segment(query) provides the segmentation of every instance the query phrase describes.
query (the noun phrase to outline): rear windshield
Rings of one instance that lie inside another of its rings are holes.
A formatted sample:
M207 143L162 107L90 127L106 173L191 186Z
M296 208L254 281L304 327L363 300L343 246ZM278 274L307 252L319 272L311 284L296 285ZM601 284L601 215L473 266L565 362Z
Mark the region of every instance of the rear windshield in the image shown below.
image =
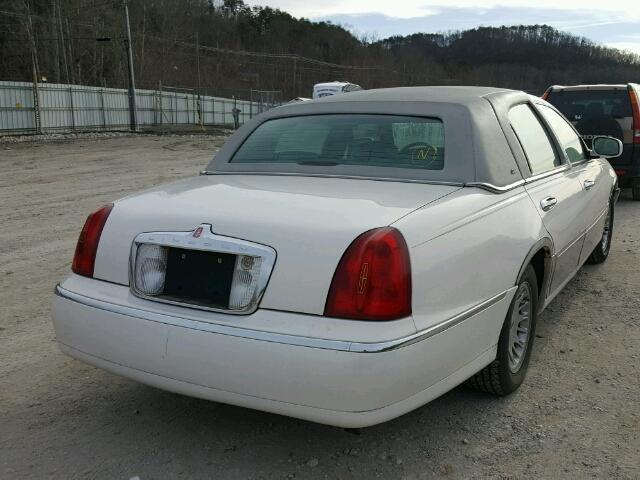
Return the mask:
M357 165L434 170L444 169L444 126L440 119L405 116L352 114L329 114L280 118L266 121L253 131L232 157L231 162L240 163L295 163L303 165Z
M629 93L626 89L610 90L563 90L550 92L547 100L563 113L571 122L577 122L585 119L606 116L616 118L632 117L632 110Z

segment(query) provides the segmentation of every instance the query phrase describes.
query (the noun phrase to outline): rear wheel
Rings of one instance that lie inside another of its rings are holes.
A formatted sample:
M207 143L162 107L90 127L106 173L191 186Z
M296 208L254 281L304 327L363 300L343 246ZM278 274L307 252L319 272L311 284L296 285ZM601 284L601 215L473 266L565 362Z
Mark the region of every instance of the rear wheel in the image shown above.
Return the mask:
M591 264L599 264L604 262L608 257L611 245L611 241L613 232L614 210L613 204L609 204L609 208L603 229L601 240L587 259L586 263Z
M536 275L533 268L530 264L525 270L520 280L499 337L497 355L494 361L467 381L467 385L475 389L501 396L511 393L517 389L524 380L530 359L535 333L538 303L538 287Z
M633 200L638 201L640 201L640 187L632 187L632 196Z

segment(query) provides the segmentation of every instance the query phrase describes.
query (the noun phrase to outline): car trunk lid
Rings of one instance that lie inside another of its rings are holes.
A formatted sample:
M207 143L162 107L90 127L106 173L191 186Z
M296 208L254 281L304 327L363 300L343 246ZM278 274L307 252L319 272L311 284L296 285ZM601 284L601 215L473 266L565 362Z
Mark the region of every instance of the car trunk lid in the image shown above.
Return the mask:
M277 258L260 307L322 315L335 268L348 245L360 234L370 229L388 225L411 212L460 188L456 186L338 178L267 175L208 175L164 185L118 201L104 228L96 259L94 278L122 284L129 284L129 256L134 238L144 232L192 231L203 224L210 224L213 233L266 245L276 250Z

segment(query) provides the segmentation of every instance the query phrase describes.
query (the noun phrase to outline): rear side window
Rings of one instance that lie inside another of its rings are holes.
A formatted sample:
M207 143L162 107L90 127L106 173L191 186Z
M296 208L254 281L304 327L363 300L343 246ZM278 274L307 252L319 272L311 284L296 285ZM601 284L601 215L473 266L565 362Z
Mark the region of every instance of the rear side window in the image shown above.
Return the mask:
M544 128L528 104L522 104L514 107L509 112L509 120L514 131L523 149L528 161L530 169L533 174L539 174L553 169L561 163Z
M626 89L613 89L605 90L601 89L589 90L565 90L551 91L548 96L547 101L553 105L566 117L573 122L579 122L583 120L605 116L616 118L632 117L632 109L628 90Z
M389 115L331 114L293 117L268 120L255 129L236 152L230 161L240 163L295 163L305 165L364 165L368 166L439 170L444 169L444 126L440 119Z
M569 123L550 107L544 105L540 105L539 110L554 132L562 149L565 153L570 162L574 163L582 161L587 158L581 141L579 137Z

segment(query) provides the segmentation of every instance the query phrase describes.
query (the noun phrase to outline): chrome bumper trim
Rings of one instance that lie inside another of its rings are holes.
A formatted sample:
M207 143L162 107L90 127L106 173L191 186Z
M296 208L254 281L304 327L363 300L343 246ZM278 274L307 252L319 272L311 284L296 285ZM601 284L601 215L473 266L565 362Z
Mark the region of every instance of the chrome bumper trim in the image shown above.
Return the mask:
M302 347L324 349L354 353L376 353L385 352L405 347L429 338L449 329L499 302L507 296L507 290L461 313L438 324L410 335L395 339L381 342L356 342L316 338L255 330L224 325L207 323L173 315L168 315L116 304L77 294L57 285L55 289L55 295L86 306L114 313L169 325L212 333L248 339Z
M368 343L359 343L355 342L351 343L350 351L360 353L375 353L388 351L408 346L434 336L447 330L477 314L501 301L507 294L507 290L463 312L440 323L417 332L411 335L396 339L384 342Z

